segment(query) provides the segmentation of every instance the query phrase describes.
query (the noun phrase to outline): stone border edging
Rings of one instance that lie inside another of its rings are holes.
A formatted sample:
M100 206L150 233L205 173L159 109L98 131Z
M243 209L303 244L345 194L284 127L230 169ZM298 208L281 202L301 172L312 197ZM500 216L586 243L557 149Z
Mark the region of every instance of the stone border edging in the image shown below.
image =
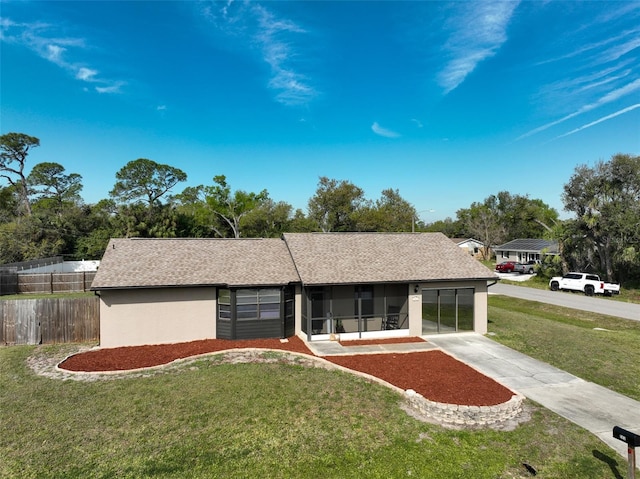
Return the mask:
M440 403L429 400L413 390L405 390L405 395L411 408L420 414L432 419L444 426L455 427L490 427L499 426L513 420L523 412L523 406L524 396L515 393L507 402L491 406L474 406Z
M61 373L75 375L86 375L90 377L124 375L156 370L184 363L194 362L205 357L216 355L222 355L226 358L231 357L238 363L244 362L248 363L255 362L256 357L266 352L277 353L299 357L323 368L343 371L377 383L395 391L405 398L408 407L413 416L422 421L429 420L437 423L445 427L470 428L496 427L512 421L523 412L523 404L524 396L514 393L510 400L500 404L489 406L474 406L443 403L432 401L411 389L406 391L378 377L333 363L321 357L287 350L262 348L236 348L216 351L174 360L166 364L127 370L85 372L68 370L59 367L66 359L78 353L69 355L55 365L55 370Z

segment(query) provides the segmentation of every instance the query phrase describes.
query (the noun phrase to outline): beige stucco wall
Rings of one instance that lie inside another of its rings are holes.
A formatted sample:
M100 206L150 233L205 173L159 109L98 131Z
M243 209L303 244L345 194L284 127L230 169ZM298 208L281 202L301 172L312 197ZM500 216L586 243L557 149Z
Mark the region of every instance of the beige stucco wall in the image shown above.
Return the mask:
M418 284L410 283L407 290L408 296L408 304L409 326L409 336L422 336L422 299L421 290L423 286L421 283L417 293L415 291L415 286Z
M295 299L294 303L295 319L295 336L306 337L302 331L302 289L301 285L295 285Z
M486 334L488 325L488 290L486 281L476 282L474 298L475 302L474 321L474 331L480 334Z
M474 311L474 331L480 334L486 334L488 321L487 312L488 304L487 285L486 281L450 281L446 282L438 282L420 283L418 293L414 293L416 284L410 284L408 289L409 305L409 332L410 336L422 336L422 297L421 290L424 288L467 288L471 287L475 288L474 299L475 304Z
M216 337L216 289L212 287L174 288L101 291L100 314L100 343L102 347L112 347L185 342Z

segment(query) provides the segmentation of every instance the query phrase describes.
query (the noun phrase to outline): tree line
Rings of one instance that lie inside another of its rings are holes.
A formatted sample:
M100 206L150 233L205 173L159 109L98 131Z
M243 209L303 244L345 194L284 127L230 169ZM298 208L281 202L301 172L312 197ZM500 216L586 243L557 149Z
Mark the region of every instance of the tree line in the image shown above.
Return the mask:
M178 168L143 158L130 161L117 172L109 197L90 205L82 201L82 175L67 172L61 164L53 162L37 163L25 174L29 151L41 145L38 138L21 133L8 133L0 136L0 177L6 181L0 188L0 264L57 255L72 259L100 259L110 237L191 237L204 238L277 237L286 232L375 232L441 231L450 237L474 238L494 247L516 238L545 238L559 240L562 253L551 267L557 272L573 269L594 270L611 280L640 280L640 156L616 154L608 162L600 161L593 167L579 166L564 187L562 198L566 210L575 214L575 218L561 221L557 211L540 200L501 191L456 212L456 218L426 224L420 219L414 206L403 198L398 189L387 188L374 200L367 199L363 189L349 181L320 177L315 192L308 200L306 212L271 198L267 190L252 192L232 188L224 175L215 175L209 184L187 187L177 194L173 190L187 179L187 174Z

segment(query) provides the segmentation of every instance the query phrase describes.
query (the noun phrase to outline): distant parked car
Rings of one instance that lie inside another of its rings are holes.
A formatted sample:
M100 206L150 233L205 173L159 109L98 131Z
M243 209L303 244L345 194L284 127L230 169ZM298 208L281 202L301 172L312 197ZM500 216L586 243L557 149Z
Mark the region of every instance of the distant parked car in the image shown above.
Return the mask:
M525 273L532 274L533 274L541 263L540 260L531 260L524 264Z
M521 274L526 271L525 265L518 262L510 261L506 261L496 265L496 271L504 273L508 273L517 272Z

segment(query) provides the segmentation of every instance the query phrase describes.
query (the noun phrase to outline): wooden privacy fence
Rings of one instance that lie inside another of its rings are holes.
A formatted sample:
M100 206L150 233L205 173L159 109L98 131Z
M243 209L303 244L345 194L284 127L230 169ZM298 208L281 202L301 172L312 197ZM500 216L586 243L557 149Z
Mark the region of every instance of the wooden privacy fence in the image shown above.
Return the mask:
M96 274L95 271L60 273L0 273L0 295L17 294L51 293L66 292L81 292L88 291Z
M99 341L99 297L85 297L83 298L57 298L6 300L0 301L0 345L37 344L45 344Z

